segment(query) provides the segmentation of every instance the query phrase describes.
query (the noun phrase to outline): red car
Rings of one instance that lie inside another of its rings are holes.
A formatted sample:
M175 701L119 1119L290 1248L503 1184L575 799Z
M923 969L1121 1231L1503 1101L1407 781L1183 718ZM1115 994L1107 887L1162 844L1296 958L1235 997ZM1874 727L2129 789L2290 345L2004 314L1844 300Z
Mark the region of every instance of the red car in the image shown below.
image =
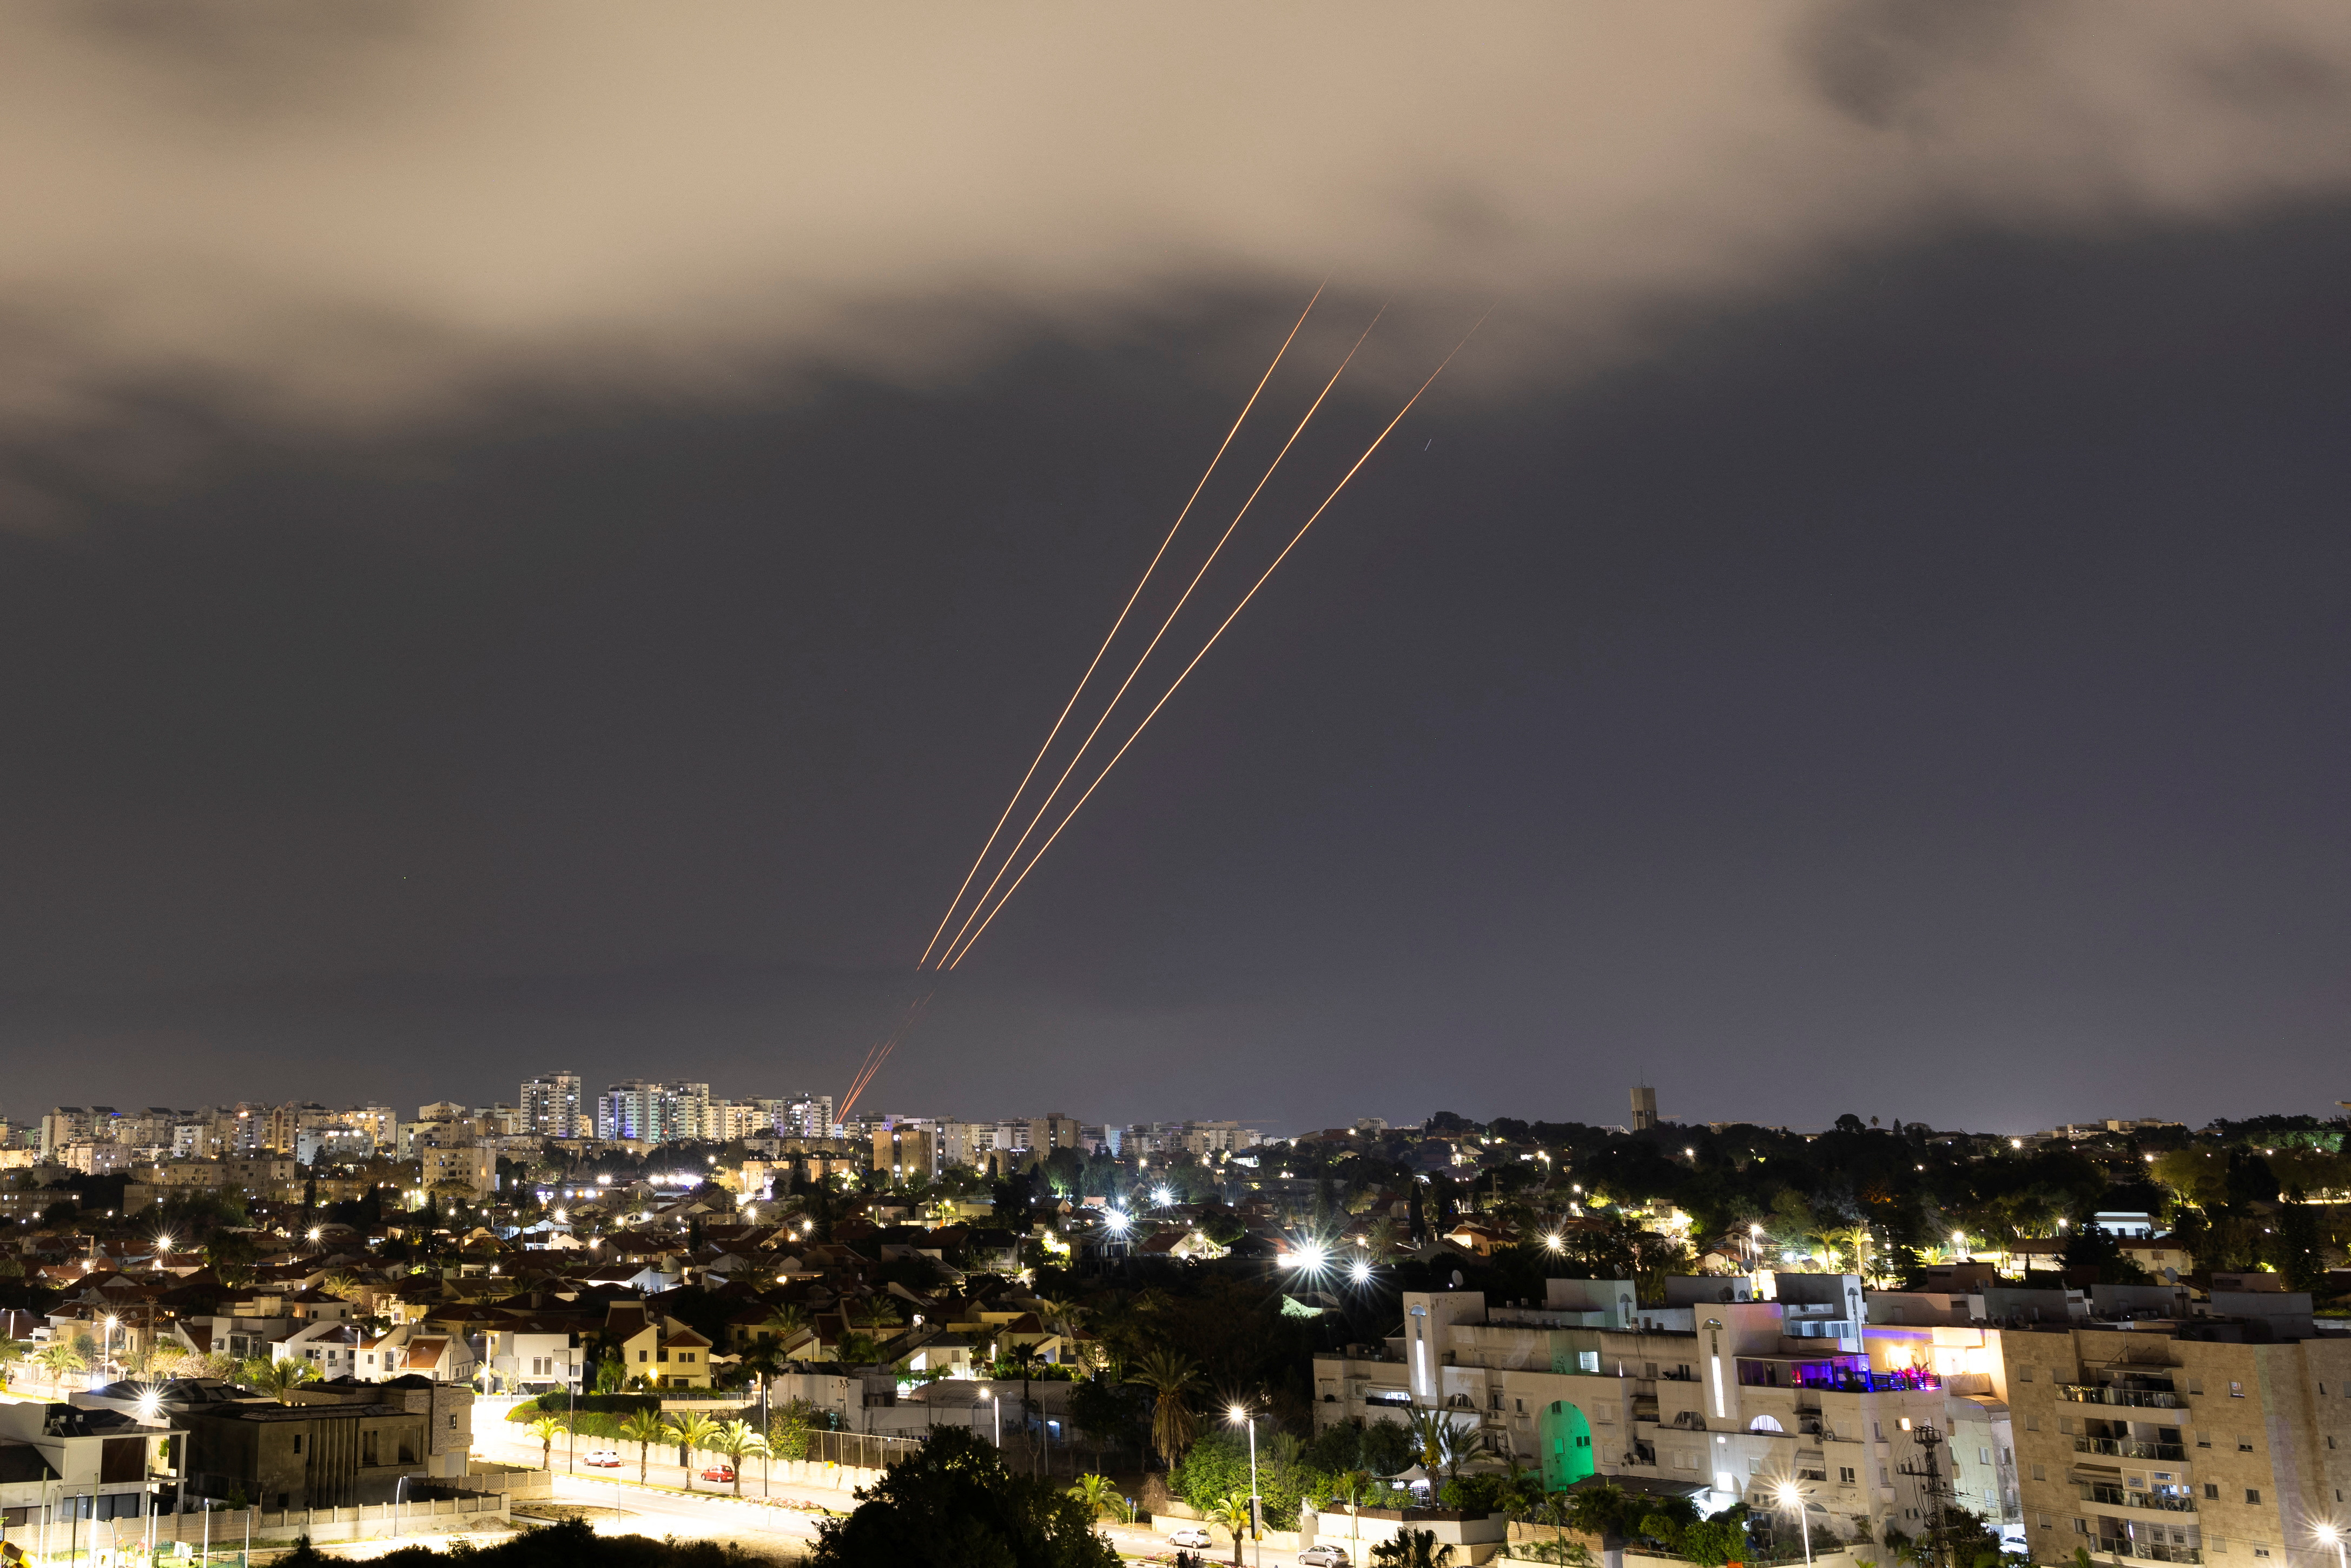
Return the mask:
M737 1477L731 1466L716 1465L706 1469L700 1472L700 1479L710 1481L732 1483Z

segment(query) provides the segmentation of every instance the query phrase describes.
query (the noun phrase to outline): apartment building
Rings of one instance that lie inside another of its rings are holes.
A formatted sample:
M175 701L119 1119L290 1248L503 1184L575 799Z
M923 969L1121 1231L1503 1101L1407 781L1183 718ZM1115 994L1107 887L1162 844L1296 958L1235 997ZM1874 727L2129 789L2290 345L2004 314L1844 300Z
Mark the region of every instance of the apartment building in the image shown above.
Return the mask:
M919 1118L901 1118L886 1128L877 1128L872 1135L872 1168L902 1180L915 1176L936 1176L941 1169L941 1141L936 1124Z
M595 1113L596 1136L608 1141L625 1140L655 1144L705 1138L711 1108L708 1083L629 1081L609 1086L597 1101Z
M522 1131L544 1139L579 1136L583 1124L582 1084L579 1072L566 1070L541 1074L520 1084L518 1098Z
M421 1186L426 1193L433 1193L444 1183L452 1184L475 1196L484 1196L496 1190L497 1182L495 1150L483 1145L469 1142L450 1145L431 1145L420 1148Z
M2037 1563L2057 1563L2083 1547L2095 1554L2241 1568L2336 1568L2336 1550L2313 1533L2317 1525L2351 1523L2351 1334L2318 1333L2307 1294L2215 1291L2204 1304L2160 1286L2096 1290L2088 1316L2008 1327L2003 1337L2031 1557Z
M1384 1343L1315 1358L1317 1427L1354 1417L1404 1421L1418 1411L1442 1410L1489 1451L1530 1462L1555 1491L1593 1474L1690 1494L1709 1512L1742 1500L1768 1511L1779 1484L1792 1481L1807 1493L1816 1539L1879 1537L1887 1526L1916 1536L1924 1530L1938 1489L1951 1486L1950 1417L1942 1377L1928 1366L1877 1364L1869 1348L1857 1278L1813 1277L1809 1300L1759 1301L1746 1281L1719 1278L1669 1280L1667 1305L1641 1307L1631 1281L1549 1280L1542 1304L1490 1305L1479 1291L1405 1292L1403 1331ZM1980 1423L1985 1471L1998 1467L1987 1420Z

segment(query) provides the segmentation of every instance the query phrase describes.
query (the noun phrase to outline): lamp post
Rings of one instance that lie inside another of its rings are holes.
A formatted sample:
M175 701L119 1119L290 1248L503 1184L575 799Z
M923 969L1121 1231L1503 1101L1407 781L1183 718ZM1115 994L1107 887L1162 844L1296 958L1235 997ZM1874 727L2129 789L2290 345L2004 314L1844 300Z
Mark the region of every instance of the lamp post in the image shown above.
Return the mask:
M2344 1530L2330 1522L2323 1522L2313 1526L2313 1533L2324 1545L2332 1545L2337 1553L2338 1568L2346 1568L2346 1545Z
M1809 1521L1802 1493L1792 1481L1782 1481L1775 1488L1775 1494L1782 1506L1793 1509L1798 1514L1802 1536L1805 1562L1809 1567L1813 1561L1809 1540Z
M1245 1425L1249 1434L1250 1462L1250 1526L1256 1561L1261 1565L1261 1530L1259 1526L1259 1501L1258 1492L1257 1459L1254 1437L1254 1417L1252 1413L1237 1404L1228 1408L1228 1418L1233 1424Z

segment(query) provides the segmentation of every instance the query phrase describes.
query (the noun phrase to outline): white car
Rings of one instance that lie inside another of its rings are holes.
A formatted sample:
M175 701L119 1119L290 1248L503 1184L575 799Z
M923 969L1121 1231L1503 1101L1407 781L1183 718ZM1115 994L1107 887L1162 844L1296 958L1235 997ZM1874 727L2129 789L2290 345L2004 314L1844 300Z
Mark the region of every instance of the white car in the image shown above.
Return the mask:
M1320 1544L1304 1549L1298 1553L1297 1562L1301 1568L1348 1568L1349 1559L1344 1549L1334 1545Z
M620 1468L624 1461L619 1452L614 1450L591 1450L582 1456L581 1463L590 1468Z
M1187 1525L1172 1532L1168 1538L1169 1544L1182 1548L1207 1549L1212 1543L1209 1533L1206 1528L1198 1525Z

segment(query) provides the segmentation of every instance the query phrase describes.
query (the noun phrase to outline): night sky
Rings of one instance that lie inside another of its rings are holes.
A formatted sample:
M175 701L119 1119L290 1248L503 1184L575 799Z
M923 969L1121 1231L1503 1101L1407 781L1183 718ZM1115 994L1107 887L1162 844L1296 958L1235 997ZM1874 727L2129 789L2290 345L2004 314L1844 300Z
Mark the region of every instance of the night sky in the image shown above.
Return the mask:
M1518 70L1539 15L1494 13L1409 108L1357 108L1374 151L1455 100L1503 105L1437 139L1462 172L1446 203L1373 184L1276 212L1287 186L1332 179L1323 151L1135 148L1112 204L1090 170L1005 173L1029 210L1100 214L1039 229L967 210L920 126L874 159L932 178L831 192L804 227L705 222L721 196L647 199L695 148L661 142L615 174L612 127L551 152L527 91L478 143L485 164L579 173L578 206L518 182L528 219L404 189L467 124L465 96L383 108L432 71L497 81L504 41L434 7L354 7L355 32L257 43L224 13L118 6L11 24L110 92L6 177L10 205L52 193L37 232L1 239L0 1109L20 1120L58 1103L508 1099L532 1071L707 1079L717 1094L838 1092L919 986L913 960L1093 646L1314 284L1332 284L1196 515L1213 536L1374 310L1390 314L1202 591L1218 614L1479 312L1486 324L1113 774L886 1066L867 1103L907 1114L1238 1117L1274 1131L1438 1111L1618 1122L1642 1077L1670 1117L1822 1125L1843 1111L2012 1132L2086 1117L2333 1111L2351 1004L2351 41L2338 18L2252 6L2225 38L2158 6L2092 131L2032 117L2101 39L2017 40L2011 9L1948 37L1907 6L1790 7L1711 64L1677 57L1672 23L1588 39L1567 75L1685 84L1713 109L1599 107L1656 166L1529 155L1569 114ZM347 234L256 146L369 179L379 205L454 237L438 251ZM1135 63L1133 103L1091 81L1091 111L1117 118L1197 97L1137 37L1061 38L1070 57ZM712 10L700 42L645 68L653 107L747 52ZM214 134L178 206L124 174L192 123ZM1759 192L1705 151L1772 131L1800 166ZM838 37L777 48L846 103L862 79ZM1426 44L1397 26L1330 52L1408 77ZM1228 82L1270 135L1303 106L1245 73ZM699 233L696 266L676 266L640 229ZM1210 162L1275 166L1218 203ZM1021 98L1015 65L964 91Z

